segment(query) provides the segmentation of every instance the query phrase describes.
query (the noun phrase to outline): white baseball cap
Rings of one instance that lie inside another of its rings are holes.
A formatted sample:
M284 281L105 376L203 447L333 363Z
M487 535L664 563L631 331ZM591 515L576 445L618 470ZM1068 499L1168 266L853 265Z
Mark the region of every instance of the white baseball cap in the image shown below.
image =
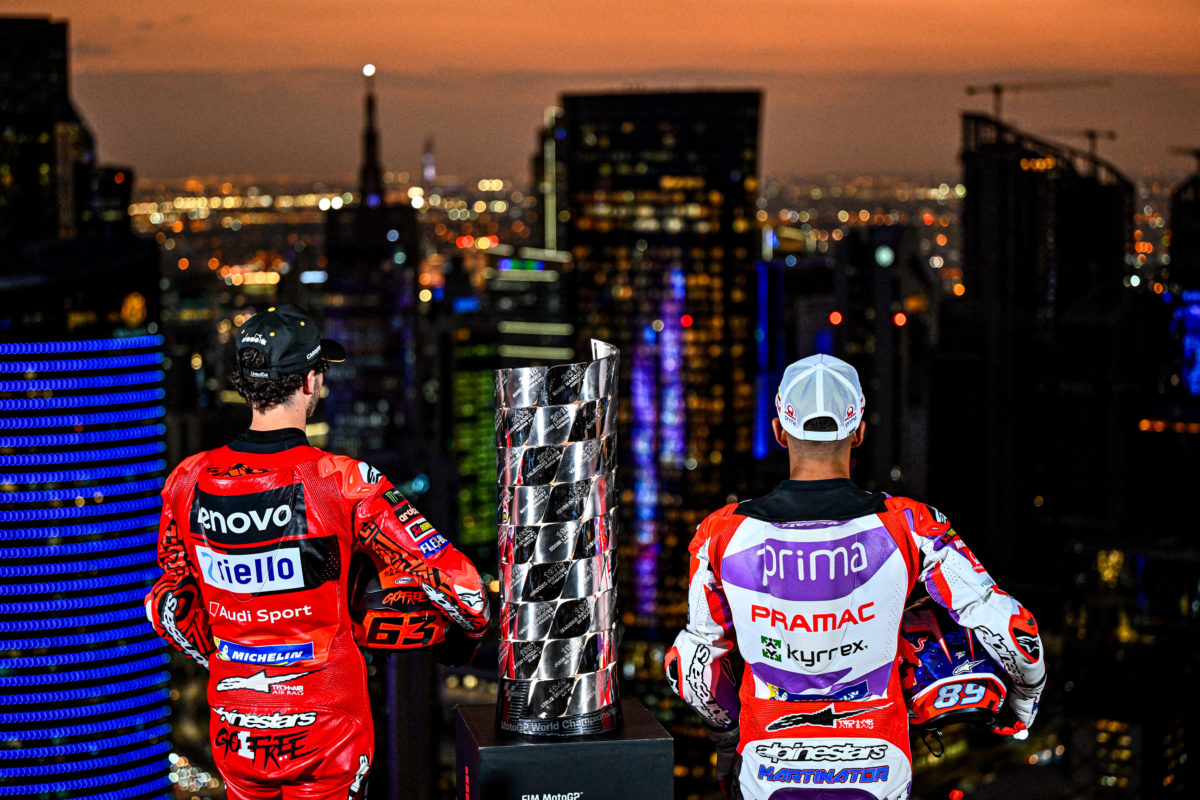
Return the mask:
M786 431L796 439L812 441L833 441L848 438L858 428L863 412L865 401L857 372L853 366L833 356L817 354L792 363L785 371L776 396L778 418ZM810 420L823 417L832 419L838 427L833 431L804 430L804 424Z

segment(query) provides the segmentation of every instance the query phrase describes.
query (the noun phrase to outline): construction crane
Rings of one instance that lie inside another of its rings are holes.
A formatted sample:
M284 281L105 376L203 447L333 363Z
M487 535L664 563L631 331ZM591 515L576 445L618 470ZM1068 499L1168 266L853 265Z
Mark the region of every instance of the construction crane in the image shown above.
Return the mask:
M1082 79L1002 84L998 83L979 85L973 85L965 87L965 91L968 96L990 93L993 98L993 116L997 119L1001 119L1002 99L1005 94L1030 91L1043 91L1061 89L1104 87L1111 85L1111 80L1106 79Z
M1200 174L1200 147L1183 147L1177 146L1169 149L1169 152L1174 155L1181 155L1190 156L1196 160L1196 172Z
M1059 129L1050 131L1050 134L1072 136L1084 138L1088 141L1089 160L1094 163L1097 158L1098 140L1102 139L1114 142L1117 138L1117 131L1109 130L1092 129Z

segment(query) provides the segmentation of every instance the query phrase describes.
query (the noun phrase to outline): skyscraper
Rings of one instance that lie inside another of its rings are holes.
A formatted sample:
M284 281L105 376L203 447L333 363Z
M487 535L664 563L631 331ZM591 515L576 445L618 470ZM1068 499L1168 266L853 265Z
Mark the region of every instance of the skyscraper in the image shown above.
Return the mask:
M418 306L416 271L420 258L416 213L409 204L388 204L383 189L372 65L364 68L366 83L359 203L331 210L326 221L324 320L326 335L346 346L348 359L330 370L326 408L330 425L329 449L367 461L380 470L417 502L429 518L439 525L449 516L445 492L422 499L417 487L430 488L413 479L440 465L435 448L424 440L418 394ZM427 734L436 728L435 664L427 654L371 654L373 672L369 684L374 708L385 710L376 716L376 764L383 768L372 771L376 791L388 791L398 783L414 796L432 795L437 761L436 738ZM441 504L431 508L430 498L436 498Z
M1121 516L1127 491L1121 484L1127 434L1136 420L1133 404L1142 363L1134 350L1139 341L1121 331L1138 320L1121 289L1132 249L1133 185L1114 166L1089 154L1034 137L990 116L964 113L962 161L966 195L963 205L964 297L943 303L938 370L934 378L931 493L972 537L984 561L1002 574L1021 546L1060 540L1063 533L1111 530Z
M360 169L360 203L330 210L327 217L324 316L327 335L345 345L352 358L334 368L328 398L331 449L371 461L398 482L408 478L397 471L408 461L401 452L403 439L417 426L416 278L419 250L416 214L410 204L388 204L384 196L372 66L364 69L366 81L362 159Z
M0 18L0 240L42 241L108 233L120 236L128 231L128 199L133 179L128 170L99 170L96 163L94 137L71 101L68 58L68 24L44 18Z
M634 649L657 639L654 628L672 631L682 624L686 610L686 546L701 518L747 487L754 415L754 264L760 250L755 215L761 94L756 91L688 91L566 95L541 137L544 237L556 236L552 220L562 220L565 229L558 248L571 251L574 261L566 268L581 353L589 336L614 343L622 352L619 420L623 526L620 575L633 577L623 594L623 620L636 631L626 638ZM653 659L633 657L651 673ZM558 196L557 206L545 200L550 189Z
M6 793L28 796L58 794L160 798L170 796L166 648L146 620L142 599L157 573L155 546L164 473L163 337L159 333L159 258L155 243L132 238L126 208L99 202L103 192L132 182L129 170L95 170L93 139L72 106L68 91L66 24L42 19L0 19L0 544L0 647L4 650L0 723L12 743L0 771Z
M1170 271L1173 281L1185 290L1200 291L1200 166L1197 171L1172 189L1169 214L1170 226Z
M930 378L936 339L936 311L939 280L926 259L919 256L918 230L910 225L888 224L849 229L836 251L838 262L834 281L837 298L834 353L843 354L863 375L867 406L868 434L862 446L853 452L856 481L865 488L918 497L927 497Z

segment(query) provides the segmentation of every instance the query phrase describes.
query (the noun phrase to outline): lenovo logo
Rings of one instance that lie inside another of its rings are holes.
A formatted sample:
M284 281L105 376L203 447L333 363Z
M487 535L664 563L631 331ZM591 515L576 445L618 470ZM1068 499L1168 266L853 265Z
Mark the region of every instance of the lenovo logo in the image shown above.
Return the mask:
M227 514L202 508L198 512L198 522L205 533L222 533L231 532L237 534L246 533L252 526L260 532L265 532L270 525L285 527L292 517L291 509L284 504L274 508L261 511L254 509L244 512L235 512Z
M303 484L294 484L285 487L247 494L212 494L197 486L191 509L190 517L192 533L201 535L214 544L238 547L275 541L280 539L303 537L307 532Z

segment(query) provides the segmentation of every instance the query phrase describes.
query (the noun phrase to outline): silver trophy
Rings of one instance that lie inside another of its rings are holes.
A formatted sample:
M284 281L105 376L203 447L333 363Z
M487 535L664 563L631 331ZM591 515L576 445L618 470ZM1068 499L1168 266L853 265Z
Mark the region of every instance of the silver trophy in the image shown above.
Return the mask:
M496 371L496 440L497 446L500 591L501 595L498 726L505 732L551 736L574 736L614 730L621 724L617 687L616 600L615 550L617 527L616 447L617 389L619 351L609 344L592 339L593 362Z

